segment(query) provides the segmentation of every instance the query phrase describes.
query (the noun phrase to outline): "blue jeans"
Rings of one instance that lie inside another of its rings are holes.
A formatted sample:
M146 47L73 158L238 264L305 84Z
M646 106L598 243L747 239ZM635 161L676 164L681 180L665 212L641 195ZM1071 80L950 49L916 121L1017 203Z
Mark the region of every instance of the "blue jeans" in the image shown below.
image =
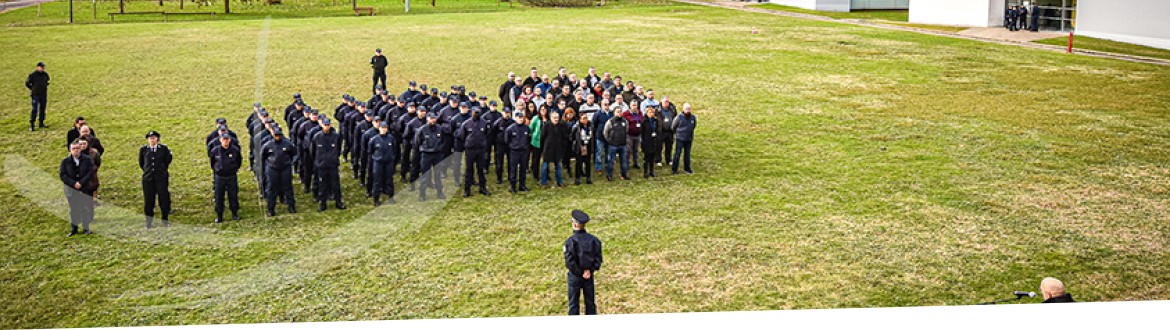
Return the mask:
M31 96L31 102L30 127L37 122L43 126L44 121L45 117L45 112L47 101L47 96Z
M541 166L541 185L548 185L548 174L549 164L554 164L555 172L556 183L559 185L563 185L562 171L561 164L562 164L560 160L550 161L544 161Z
M627 175L629 165L627 158L627 150L625 145L619 146L608 145L607 150L605 166L607 177L612 177L613 171L613 159L615 155L620 157L620 173L623 178L628 176Z
M678 172L680 154L683 154L685 150L684 163L684 171L688 172L693 172L691 168L691 155L692 145L693 141L677 141L676 140L677 144L673 158L672 169L673 174Z
M607 149L605 144L603 140L599 138L595 142L596 145L594 159L595 169L600 172L603 168L604 161L607 154Z

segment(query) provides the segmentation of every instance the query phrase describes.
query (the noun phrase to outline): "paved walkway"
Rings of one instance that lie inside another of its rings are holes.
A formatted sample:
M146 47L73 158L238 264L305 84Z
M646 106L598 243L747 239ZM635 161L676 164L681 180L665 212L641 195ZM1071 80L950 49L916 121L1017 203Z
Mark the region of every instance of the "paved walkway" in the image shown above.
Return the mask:
M1067 36L1067 33L1047 31L1036 32L1020 31L1010 31L1002 27L988 27L984 28L971 28L958 32L959 35L974 37L978 38L993 39L1005 41L1024 42L1032 42L1036 40L1046 39L1058 37Z
M0 3L0 13L4 13L13 10L26 7L35 5L39 3L49 2L54 0L15 0L11 1Z
M805 19L827 21L893 30L906 31L932 35L957 38L1038 49L1063 52L1067 51L1066 47L1034 43L1030 32L1010 32L1000 28L987 28L986 32L976 29L969 33L965 33L968 29L957 33L886 24L881 24L880 21L853 19L836 19L824 16L748 7L749 2L729 1L673 0L679 2L704 6L724 8ZM1136 62L1170 66L1170 60L1131 55L1074 48L1074 53L1090 56ZM1049 36L1038 36L1043 33L1035 33L1040 40ZM1012 34L1007 36L1000 36L1000 34ZM992 31L997 29L1001 32Z

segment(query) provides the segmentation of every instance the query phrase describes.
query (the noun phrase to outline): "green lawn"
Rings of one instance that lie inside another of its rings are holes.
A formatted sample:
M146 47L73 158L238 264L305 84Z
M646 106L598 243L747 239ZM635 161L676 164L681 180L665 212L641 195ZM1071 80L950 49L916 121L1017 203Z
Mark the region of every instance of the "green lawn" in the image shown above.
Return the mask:
M1170 50L1156 48L1115 41L1083 36L1074 36L1074 48L1100 51L1141 56L1164 59L1170 59ZM1058 37L1056 38L1045 39L1034 41L1038 43L1051 45L1064 46L1068 45L1068 37Z
M999 298L1014 290L1034 290L1043 276L1059 276L1080 301L1170 299L1170 219L1167 207L1170 154L1170 68L950 38L698 6L666 5L615 8L503 10L477 13L0 28L0 73L9 83L0 92L0 148L7 155L0 190L0 328L110 326L548 315L563 315L566 303L560 243L570 234L566 216L576 207L594 215L589 229L605 242L605 263L598 275L599 307L602 314L974 304ZM492 96L506 71L565 66L580 74L590 65L620 74L680 102L693 102L699 120L694 163L697 174L535 191L516 197L492 182L492 196L419 204L404 190L399 205L374 210L353 179L342 178L349 210L317 213L296 184L302 213L263 218L254 183L242 178L243 221L212 225L211 183L202 143L216 117L226 117L239 133L252 102L260 97L271 109L283 107L297 91L313 106L329 110L341 93L368 95L368 58L375 46L388 50L394 90L411 79L437 86L459 84ZM93 225L97 235L68 238L55 177L70 118L85 115L107 148L102 173L105 217ZM173 150L174 234L134 232L141 198L135 152L153 128ZM48 128L27 133L28 92L18 85L38 61L45 61L52 76ZM206 299L212 303L167 308Z
M854 19L883 20L901 22L908 22L909 10L860 10L848 12L840 12L812 10L789 6L767 3L762 4L753 4L748 6L757 8L784 11L823 16L838 19Z

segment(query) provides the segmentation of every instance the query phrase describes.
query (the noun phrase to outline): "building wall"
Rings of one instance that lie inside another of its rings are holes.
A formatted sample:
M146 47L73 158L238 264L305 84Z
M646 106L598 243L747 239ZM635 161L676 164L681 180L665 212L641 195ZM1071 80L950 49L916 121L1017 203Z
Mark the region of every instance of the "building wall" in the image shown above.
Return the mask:
M769 0L770 3L814 10L831 11L846 12L850 11L850 0Z
M853 10L882 9L908 9L910 0L850 0L851 4L850 9Z
M1006 5L1004 0L912 0L909 4L909 19L911 23L980 27L1003 26L1003 14Z
M1170 1L1164 0L1078 0L1076 34L1166 49L1170 49Z

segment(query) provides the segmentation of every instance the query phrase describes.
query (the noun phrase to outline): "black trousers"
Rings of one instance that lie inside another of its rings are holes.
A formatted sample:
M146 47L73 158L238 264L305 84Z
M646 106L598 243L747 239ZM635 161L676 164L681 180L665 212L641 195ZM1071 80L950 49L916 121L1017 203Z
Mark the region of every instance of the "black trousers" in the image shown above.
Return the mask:
M45 114L47 103L47 95L31 95L31 99L30 128L35 122L39 122L39 125L44 125Z
M387 76L384 71L375 71L373 75L373 82L372 91L376 93L376 87L380 84L386 89L386 80Z
M393 197L395 193L394 188L394 161L371 161L372 174L371 179L372 194L375 200L379 199L380 195L384 194L389 197Z
M592 164L594 159L594 155L591 151L588 155L576 155L576 161L574 175L574 179L586 178L591 180L592 168Z
M503 180L507 165L505 161L505 157L508 153L507 147L498 145L494 147L494 161L496 169L495 171L497 176L497 182L502 182Z
M534 176L534 180L539 180L539 175L541 162L542 152L541 148L532 147L529 151L529 155L531 158L531 172Z
M361 181L365 186L368 195L373 195L373 187L375 183L373 175L373 169L375 165L373 161L368 154L363 156L362 164L361 177L360 176ZM388 165L391 167L391 173L393 173L393 169L396 162L391 160Z
M659 162L664 162L668 164L671 162L674 144L675 139L673 133L664 134L663 139L663 152L661 158L658 159Z
M302 165L302 172L300 175L301 182L304 187L305 192L314 192L313 188L316 182L316 175L313 163L314 162L313 157L309 156L301 159L300 161ZM302 150L302 155L309 155L308 150Z
M401 176L401 181L406 181L411 176L407 176L412 173L413 156L412 158L412 148L409 144L403 143L399 145L403 148L399 151L400 159L400 165L399 172Z
M597 315L597 309L595 299L594 277L588 279L569 273L568 276L568 315L580 315L580 302L579 304L580 295L584 294L585 310L585 315Z
M418 172L423 175L422 182L419 187L419 197L425 197L425 192L428 187L433 187L437 190L438 194L442 194L443 190L440 172L437 167L437 166L443 158L443 154L440 152L430 153L424 152L420 152L421 154L419 162L420 166Z
M416 149L412 149L411 166L411 176L409 180L412 184L417 181L422 173L422 164L421 160L422 156L422 153Z
M224 204L225 197L229 202L230 211L234 215L238 214L239 207L238 192L238 178L236 175L228 176L223 176L215 175L213 179L214 191L215 211L218 218L222 218L224 210Z
M468 149L463 152L466 158L464 173L464 179L463 184L465 192L470 190L472 184L476 179L481 190L486 190L486 181L485 177L487 172L488 158L488 151L485 149Z
M526 188L526 173L525 173L528 157L528 150L509 150L508 161L508 179L513 187L522 187Z
M278 169L269 167L264 170L265 173L267 210L271 212L275 211L277 196L283 196L291 208L295 208L295 197L293 193L291 166Z
M342 200L339 178L339 170L337 166L325 166L321 167L315 167L315 171L320 179L319 182L317 197L318 201L322 202L333 199L339 202Z
M65 186L64 191L70 210L70 220L72 233L78 233L78 226L83 226L83 230L89 230L89 225L92 221L94 217L93 199L92 195L83 192L75 189L73 187Z
M144 201L144 214L149 218L153 218L155 214L154 210L157 198L157 201L162 214L161 219L167 220L171 210L171 198L169 190L169 178L163 177L164 178L147 179L143 179L142 183L145 200Z

